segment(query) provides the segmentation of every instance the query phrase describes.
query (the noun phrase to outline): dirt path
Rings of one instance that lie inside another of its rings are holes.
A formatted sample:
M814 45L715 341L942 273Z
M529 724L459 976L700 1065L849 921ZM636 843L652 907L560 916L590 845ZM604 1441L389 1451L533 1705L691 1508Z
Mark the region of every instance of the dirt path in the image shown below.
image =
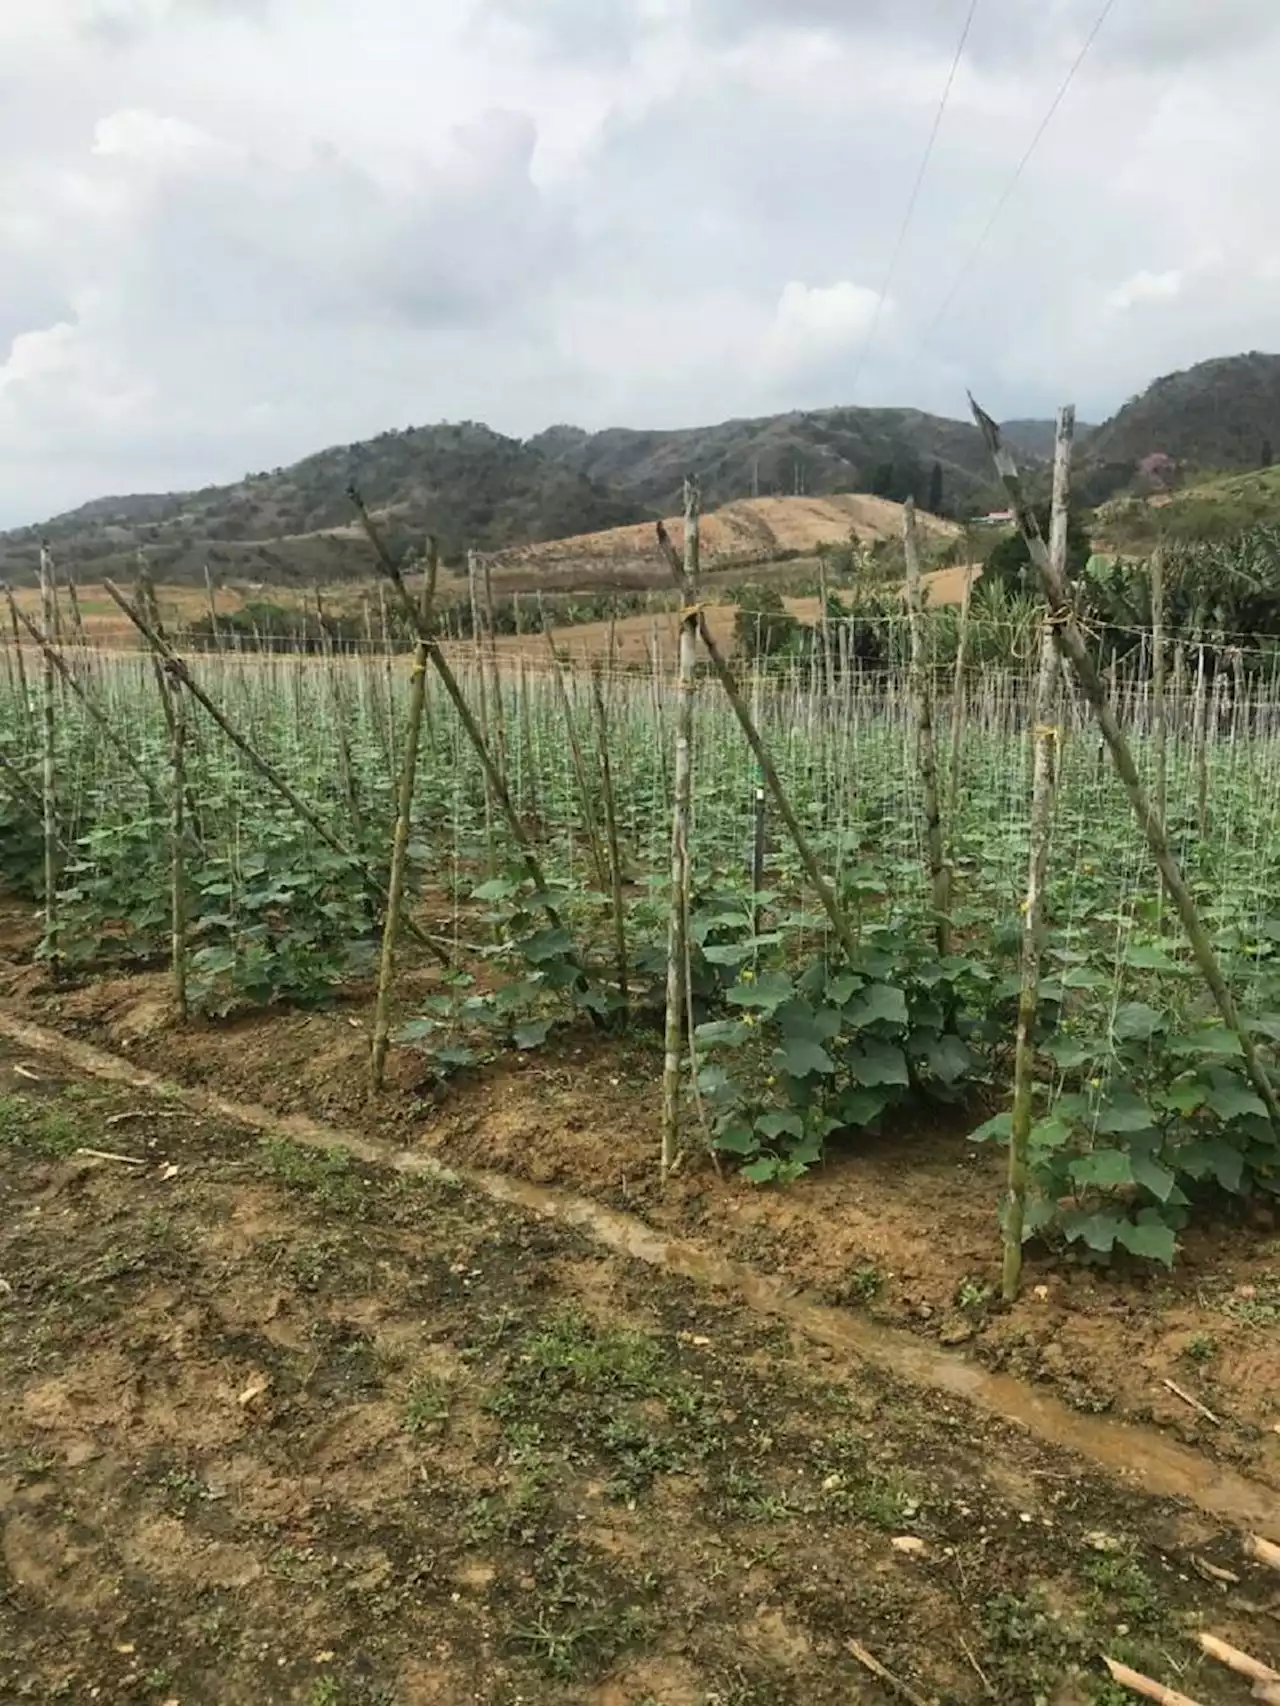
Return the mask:
M0 1699L190 1706L551 1706L791 1706L895 1699L852 1653L859 1642L923 1701L1113 1702L1097 1662L1102 1649L1171 1678L1207 1706L1249 1698L1228 1673L1207 1670L1192 1641L1198 1627L1280 1659L1277 1583L1242 1558L1238 1536L1185 1504L1144 1498L955 1400L942 1401L798 1338L736 1300L599 1249L581 1235L438 1178L407 1176L254 1132L134 1088L88 1081L52 1056L0 1049L0 1154L5 1190L0 1293Z
M824 1168L784 1191L766 1191L695 1168L663 1191L654 1176L660 1057L642 1031L623 1043L572 1031L535 1055L506 1058L439 1091L410 1050L393 1052L389 1094L371 1111L364 1092L370 1002L362 993L318 1013L258 1013L222 1025L171 1026L163 974L104 980L50 996L37 969L20 966L6 978L12 1017L39 1020L188 1085L208 1085L277 1114L304 1115L455 1165L563 1189L639 1217L663 1238L683 1238L834 1309L852 1321L903 1329L1059 1399L1084 1420L1099 1414L1158 1429L1218 1464L1239 1469L1274 1492L1280 1489L1280 1239L1267 1209L1189 1228L1173 1273L1137 1264L1101 1269L1047 1248L1030 1251L1025 1294L1010 1311L995 1307L999 1261L996 1207L1002 1186L1001 1157L966 1141L969 1120L931 1130L909 1124L834 1152ZM405 1010L429 986L405 974ZM1212 1412L1212 1422L1172 1386Z
M103 1051L16 1020L0 1010L0 1037L100 1080L137 1089L200 1114L228 1120L262 1135L330 1155L336 1150L410 1178L463 1183L483 1197L586 1233L597 1245L678 1278L735 1293L749 1308L806 1337L818 1346L947 1399L962 1398L989 1416L1019 1424L1043 1444L1071 1449L1150 1494L1190 1500L1206 1513L1280 1541L1280 1501L1272 1490L1222 1466L1208 1467L1201 1457L1163 1437L1080 1413L1010 1377L993 1373L905 1333L821 1303L693 1241L663 1237L639 1219L574 1194L491 1172L458 1173L419 1151L403 1150L296 1115L281 1116L261 1107L236 1103L208 1089L186 1089Z

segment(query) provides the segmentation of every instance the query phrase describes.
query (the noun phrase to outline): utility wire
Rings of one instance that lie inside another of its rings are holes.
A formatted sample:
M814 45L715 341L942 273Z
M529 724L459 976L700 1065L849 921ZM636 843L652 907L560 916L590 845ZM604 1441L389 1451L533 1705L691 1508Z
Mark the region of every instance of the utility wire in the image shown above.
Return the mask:
M1106 0L1078 55L1072 63L1023 155L1001 193L985 225L960 267L921 340L917 356L928 346L944 316L954 301L967 275L1016 189L1025 170L1063 101L1077 74L1115 7L1117 0Z
M883 282L878 293L873 314L852 381L850 400L855 400L859 383L876 335L885 300L892 284L908 231L928 170L952 90L980 1L971 0L961 34L953 57L913 186L894 245Z

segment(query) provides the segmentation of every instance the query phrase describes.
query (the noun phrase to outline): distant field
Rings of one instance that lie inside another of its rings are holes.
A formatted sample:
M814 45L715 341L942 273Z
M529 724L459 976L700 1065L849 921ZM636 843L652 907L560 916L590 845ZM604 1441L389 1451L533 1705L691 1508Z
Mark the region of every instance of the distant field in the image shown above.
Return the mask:
M708 571L737 564L767 564L785 556L812 554L822 545L847 541L851 536L866 544L901 536L902 506L867 494L845 494L826 497L758 498L730 504L701 518L701 561ZM491 559L505 586L529 576L528 585L597 584L639 572L655 584L665 584L666 573L655 549L653 524L644 523L500 552ZM927 540L946 540L959 535L956 525L922 513L918 520ZM677 547L683 544L683 520L673 517L665 523Z

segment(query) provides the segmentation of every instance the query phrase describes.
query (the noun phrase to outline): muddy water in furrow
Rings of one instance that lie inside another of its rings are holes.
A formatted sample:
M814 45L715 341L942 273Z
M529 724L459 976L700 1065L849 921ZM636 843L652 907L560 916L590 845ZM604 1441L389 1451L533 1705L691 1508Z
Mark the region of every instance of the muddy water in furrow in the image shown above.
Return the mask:
M360 1134L227 1099L209 1090L179 1086L115 1056L0 1012L0 1037L99 1078L129 1084L264 1133L313 1147L343 1148L362 1160L405 1172L458 1179L493 1199L580 1229L604 1247L705 1286L730 1290L754 1309L787 1324L807 1338L908 1382L967 1402L991 1415L1021 1426L1041 1441L1077 1453L1153 1495L1184 1499L1219 1518L1280 1541L1280 1497L1269 1488L1154 1431L1072 1411L1056 1399L905 1333L795 1294L782 1279L767 1276L692 1241L664 1236L634 1217L573 1194L497 1174L449 1168L431 1156L378 1143Z

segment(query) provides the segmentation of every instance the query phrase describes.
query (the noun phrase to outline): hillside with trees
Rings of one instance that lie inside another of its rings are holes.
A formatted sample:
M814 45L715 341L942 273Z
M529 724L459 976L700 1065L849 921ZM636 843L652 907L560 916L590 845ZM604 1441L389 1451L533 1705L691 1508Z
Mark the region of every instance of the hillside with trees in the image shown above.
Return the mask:
M863 492L901 502L912 496L920 506L954 517L986 508L998 498L981 436L971 424L907 409L879 409L847 407L726 421L713 426L651 431L617 428L591 433L572 426L555 426L529 442L548 456L654 509L677 508L683 474L698 471L707 503L717 506L752 496L793 495L824 496L842 492Z
M1280 355L1252 353L1207 361L1159 378L1088 437L1084 447L1083 481L1096 502L1129 485L1152 488L1176 484L1196 473L1241 471L1270 465L1280 441Z

